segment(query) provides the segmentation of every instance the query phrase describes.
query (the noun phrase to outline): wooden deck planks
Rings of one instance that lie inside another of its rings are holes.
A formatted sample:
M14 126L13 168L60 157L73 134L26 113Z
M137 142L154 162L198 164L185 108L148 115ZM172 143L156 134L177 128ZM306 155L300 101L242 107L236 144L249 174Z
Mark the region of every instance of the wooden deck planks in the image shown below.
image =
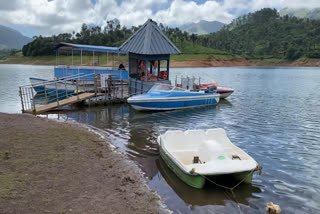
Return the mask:
M34 111L30 110L25 110L24 113L31 113L38 114L42 113L55 109L55 108L71 104L79 102L95 96L95 93L83 93L78 95L75 95L73 96L59 101L59 105L58 102L48 103L50 104L40 106L36 106Z

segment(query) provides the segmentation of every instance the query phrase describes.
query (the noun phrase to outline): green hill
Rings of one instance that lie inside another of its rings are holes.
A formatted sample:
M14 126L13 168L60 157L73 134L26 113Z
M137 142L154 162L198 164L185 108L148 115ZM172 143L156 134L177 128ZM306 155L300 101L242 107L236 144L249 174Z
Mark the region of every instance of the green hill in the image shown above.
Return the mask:
M19 32L11 28L1 25L0 26L0 48L5 49L3 48L22 49L23 45L24 45L32 41L32 39L28 37L24 36Z
M197 44L193 44L193 43L189 41L185 41L182 43L176 43L176 46L181 50L182 54L178 55L173 55L170 57L174 60L184 61L185 60L209 60L213 59L220 60L229 60L241 58L239 56L223 51L207 47L202 46Z
M222 29L225 24L217 21L208 21L202 20L197 23L191 23L183 25L179 27L182 31L187 31L187 32L192 34L192 33L200 35L205 34L216 32Z
M249 59L265 59L272 58L294 60L304 56L311 58L320 58L320 20L314 20L302 19L295 17L285 16L283 17L274 9L265 8L252 14L242 16L235 20L219 32L206 36L202 36L199 42L213 48L226 51L235 54L240 55Z

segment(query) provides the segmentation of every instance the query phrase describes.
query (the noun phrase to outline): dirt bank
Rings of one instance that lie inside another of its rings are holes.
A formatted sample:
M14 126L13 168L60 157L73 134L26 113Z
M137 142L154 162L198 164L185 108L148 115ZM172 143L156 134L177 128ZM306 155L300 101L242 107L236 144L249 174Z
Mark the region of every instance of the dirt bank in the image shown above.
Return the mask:
M213 59L215 60L198 60L180 61L176 61L172 60L170 63L170 66L173 67L221 67L240 66L252 66L255 64L248 62L248 61L244 59L230 60L217 60Z
M180 61L176 61L172 60L170 63L171 67L221 67L242 66L284 66L293 67L297 66L316 67L320 66L320 60L316 60L309 59L294 61L279 61L259 60L249 61L245 59L227 60L217 60L213 59L215 60L198 60Z
M163 213L167 212L161 207L159 196L148 189L138 167L134 163L129 161L121 154L114 152L110 146L102 139L90 132L73 124L60 123L29 115L14 115L0 113L0 213Z

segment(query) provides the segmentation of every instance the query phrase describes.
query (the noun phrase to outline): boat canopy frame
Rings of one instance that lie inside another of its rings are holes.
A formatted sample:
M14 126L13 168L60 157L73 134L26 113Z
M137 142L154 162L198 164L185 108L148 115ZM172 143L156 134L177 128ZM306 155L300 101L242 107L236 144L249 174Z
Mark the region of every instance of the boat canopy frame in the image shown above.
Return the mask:
M80 61L81 67L83 64L83 53L92 53L92 66L96 66L94 65L95 60L95 56L100 56L98 55L106 54L107 56L107 65L109 61L109 53L112 57L113 65L114 68L114 56L117 55L118 57L118 62L120 61L119 58L120 55L126 55L129 53L128 52L121 50L120 51L118 47L98 46L92 45L76 44L63 42L61 42L55 47L56 53L56 65L57 67L60 63L60 53L69 53L71 52L72 59L72 63L70 64L74 65L74 53L76 52L80 53Z

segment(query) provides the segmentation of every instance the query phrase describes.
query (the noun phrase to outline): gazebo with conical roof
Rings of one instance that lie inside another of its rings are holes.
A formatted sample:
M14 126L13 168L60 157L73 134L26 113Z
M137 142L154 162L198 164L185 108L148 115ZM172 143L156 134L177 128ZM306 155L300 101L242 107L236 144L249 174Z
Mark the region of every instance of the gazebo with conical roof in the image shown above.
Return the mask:
M130 93L132 94L143 93L150 89L154 84L160 82L169 83L169 76L170 54L181 54L180 50L170 41L160 29L155 22L150 19L148 19L132 36L119 47L119 50L128 52L129 58L129 65ZM167 63L163 63L164 60ZM166 66L159 66L164 65Z

